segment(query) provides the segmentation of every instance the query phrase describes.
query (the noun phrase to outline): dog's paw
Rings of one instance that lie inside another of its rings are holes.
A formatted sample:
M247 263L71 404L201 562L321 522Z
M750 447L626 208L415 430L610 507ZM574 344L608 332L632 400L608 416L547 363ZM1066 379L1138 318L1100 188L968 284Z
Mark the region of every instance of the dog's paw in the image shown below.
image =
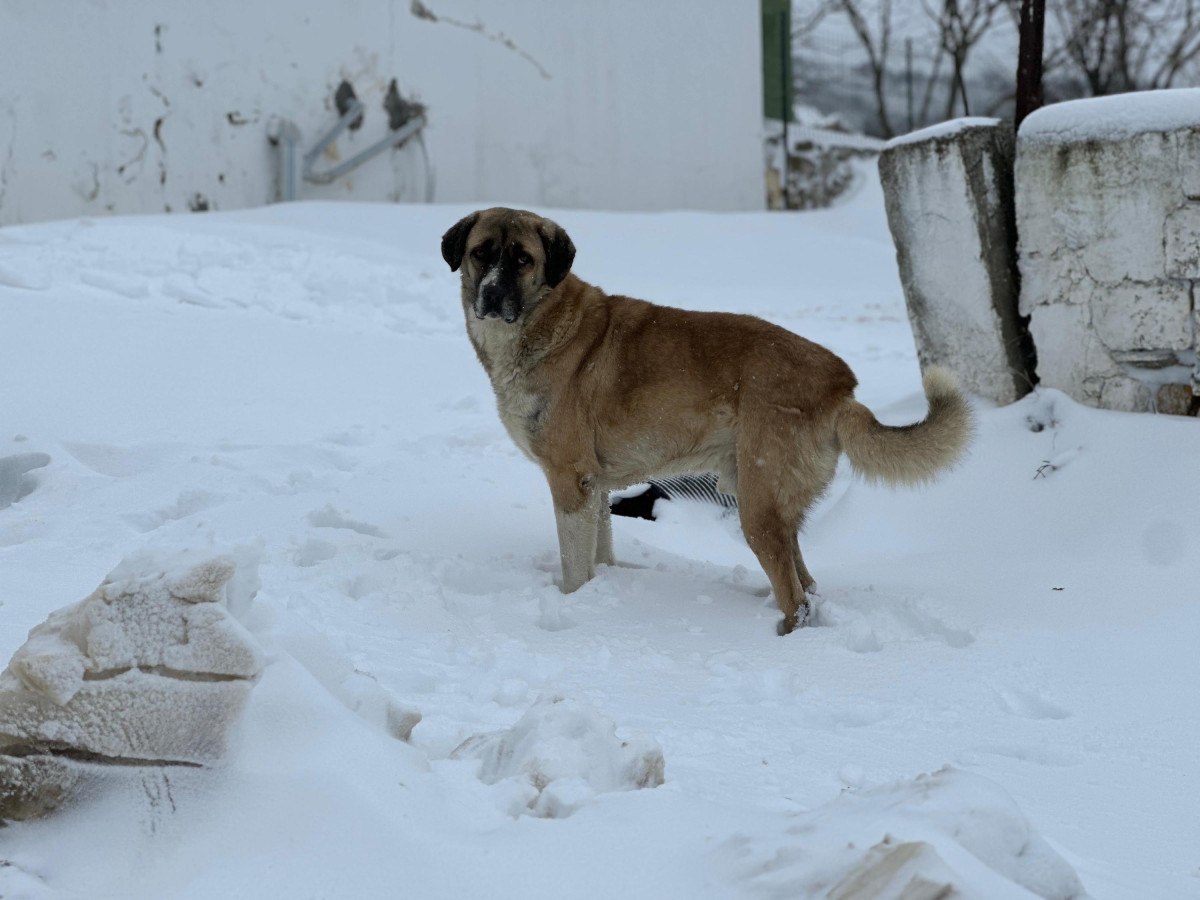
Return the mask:
M791 633L798 628L802 628L810 622L811 607L806 604L801 606L797 613L793 615L785 615L777 624L777 634L780 636L785 636Z

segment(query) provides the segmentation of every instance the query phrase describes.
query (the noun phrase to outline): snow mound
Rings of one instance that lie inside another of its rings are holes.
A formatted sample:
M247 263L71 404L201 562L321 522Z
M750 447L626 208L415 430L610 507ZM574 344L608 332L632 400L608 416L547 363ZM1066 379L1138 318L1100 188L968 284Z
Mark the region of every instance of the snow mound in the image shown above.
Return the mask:
M333 697L361 718L400 741L410 742L414 727L423 719L420 711L396 698L392 692L382 687L374 677L360 671L336 649L327 636L298 620L290 617L286 623L275 628L272 636L275 642L290 655Z
M616 726L610 719L583 702L556 697L544 697L538 700L512 728L470 737L451 753L452 758L481 760L480 779L487 785L511 779L528 786L526 807L516 811L546 818L566 818L598 794L660 786L664 779L664 761L660 746L650 738L638 737L622 740L616 736Z
M1200 125L1200 87L1138 92L1068 101L1043 107L1029 115L1021 124L1020 139L1027 140L1073 142L1092 140L1114 141L1145 133L1167 132Z
M813 898L974 897L1036 897L1063 900L1088 896L1071 866L1037 834L1011 797L998 785L982 777L947 767L911 780L854 792L846 792L824 806L801 815L787 833L790 843L782 847L755 847L752 851L735 839L730 845L751 880L760 886Z
M236 556L184 550L168 555L144 552L126 559L85 600L54 612L28 636L0 677L0 818L20 818L48 811L66 797L89 764L202 765L217 761L226 749L226 733L239 714L263 666L262 654L253 638L230 613L228 606L247 604L258 584L253 572L240 572Z
M918 143L930 140L951 138L966 130L973 128L992 128L1000 123L1000 119L989 117L961 117L932 125L925 128L891 138L884 145L884 149L890 149L899 146L912 143Z

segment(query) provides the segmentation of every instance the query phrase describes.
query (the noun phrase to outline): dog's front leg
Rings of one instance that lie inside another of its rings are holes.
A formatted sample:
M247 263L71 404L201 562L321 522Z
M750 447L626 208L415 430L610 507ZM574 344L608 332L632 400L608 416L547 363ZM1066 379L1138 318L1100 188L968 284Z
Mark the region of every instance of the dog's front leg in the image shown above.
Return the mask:
M613 543L611 513L608 496L605 492L600 494L598 510L599 515L595 553L595 564L600 564L612 566L616 565Z
M549 480L554 503L562 570L562 589L564 593L574 592L593 577L601 519L602 494L591 488L589 478L551 476ZM609 541L611 549L611 530Z

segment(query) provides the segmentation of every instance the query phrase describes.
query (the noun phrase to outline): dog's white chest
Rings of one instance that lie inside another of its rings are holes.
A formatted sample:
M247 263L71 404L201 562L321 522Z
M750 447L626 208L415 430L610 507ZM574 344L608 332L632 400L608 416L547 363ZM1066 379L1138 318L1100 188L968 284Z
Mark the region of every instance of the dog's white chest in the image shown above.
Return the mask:
M487 361L485 366L497 398L498 411L502 422L516 445L530 459L536 461L532 448L532 443L540 424L540 419L545 403L542 397L530 389L519 359L519 341L510 326L500 326L493 322L479 322L468 318L468 332Z

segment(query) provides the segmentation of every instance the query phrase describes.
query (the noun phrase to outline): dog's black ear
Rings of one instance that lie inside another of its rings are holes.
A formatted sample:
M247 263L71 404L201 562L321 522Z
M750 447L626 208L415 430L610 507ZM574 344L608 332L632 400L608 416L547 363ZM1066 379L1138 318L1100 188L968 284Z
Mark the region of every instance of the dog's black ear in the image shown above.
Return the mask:
M479 218L479 213L475 212L463 218L443 234L441 245L442 256L452 271L457 271L462 263L462 259L465 253L467 237Z
M538 228L545 252L544 276L547 285L553 289L566 277L572 266L576 251L573 243L563 228L552 222L546 222Z

